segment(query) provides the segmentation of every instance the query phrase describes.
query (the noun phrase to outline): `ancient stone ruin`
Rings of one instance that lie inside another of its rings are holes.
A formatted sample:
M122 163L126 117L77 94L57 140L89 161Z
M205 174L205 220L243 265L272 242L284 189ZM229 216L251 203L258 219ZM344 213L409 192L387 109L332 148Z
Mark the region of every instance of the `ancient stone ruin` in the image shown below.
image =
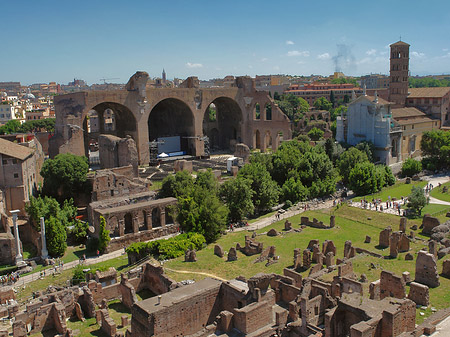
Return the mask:
M439 279L439 275L437 270L436 259L434 255L421 250L418 254L416 262L415 275L415 282L423 284L433 288L440 285Z

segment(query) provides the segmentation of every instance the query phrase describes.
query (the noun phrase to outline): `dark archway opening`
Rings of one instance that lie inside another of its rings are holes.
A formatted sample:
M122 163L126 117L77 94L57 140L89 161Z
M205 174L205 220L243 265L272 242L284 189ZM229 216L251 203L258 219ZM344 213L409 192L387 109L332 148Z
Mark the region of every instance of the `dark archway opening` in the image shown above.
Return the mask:
M131 213L127 213L124 218L125 226L125 234L133 233L133 228L132 217Z
M218 97L206 109L203 120L203 134L209 138L210 148L211 152L218 151L229 150L234 144L242 142L241 135L241 130L242 112L237 102L232 99L225 97Z
M153 228L157 227L161 227L160 216L160 212L159 208L154 208L152 211L152 226Z
M103 102L93 107L88 113L84 119L83 124L85 153L92 165L99 164L98 153L98 138L100 134L108 134L123 138L130 134L135 140L136 130L136 120L132 112L125 106L118 103L108 102Z
M171 98L163 100L156 105L150 113L148 121L149 141L162 141L158 145L158 154L163 152L168 153L184 152L187 154L195 154L194 139L194 124L193 115L188 105L178 99Z

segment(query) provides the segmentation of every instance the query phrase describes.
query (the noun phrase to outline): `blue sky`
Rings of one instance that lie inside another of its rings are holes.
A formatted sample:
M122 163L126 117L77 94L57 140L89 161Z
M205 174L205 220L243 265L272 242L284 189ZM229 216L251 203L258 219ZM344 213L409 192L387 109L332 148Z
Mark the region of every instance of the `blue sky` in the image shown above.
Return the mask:
M338 67L347 75L362 75L372 73L388 73L388 45L400 39L411 44L410 68L413 75L450 73L450 0L425 1L411 0L348 1L308 0L277 1L253 0L186 0L106 1L2 0L0 30L4 39L0 60L0 81L19 81L25 84L54 81L65 84L75 77L86 80L88 84L101 83L100 78L119 78L111 82L125 83L136 70L146 70L151 77L160 76L162 69L166 70L168 78L195 76L205 79L230 75L280 74L303 75L318 74L329 75Z

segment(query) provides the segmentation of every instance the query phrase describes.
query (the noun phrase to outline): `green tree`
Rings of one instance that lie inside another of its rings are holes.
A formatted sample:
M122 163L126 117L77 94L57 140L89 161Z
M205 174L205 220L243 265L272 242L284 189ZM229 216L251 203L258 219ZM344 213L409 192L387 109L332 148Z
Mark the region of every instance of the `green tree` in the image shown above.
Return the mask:
M450 163L450 133L446 132L442 130L424 131L421 141L421 149L424 156L423 161L423 167L427 169L436 169L445 167L449 167Z
M103 253L108 245L108 244L110 240L110 231L106 229L106 222L104 217L100 216L99 236L98 241L98 250Z
M247 179L251 182L251 188L254 193L253 196L253 203L257 211L265 211L269 210L272 206L276 205L278 201L280 192L277 183L273 181L271 175L267 170L265 166L260 163L251 163L247 164L239 171L238 176Z
M55 217L51 216L45 221L46 231L46 239L48 251L51 256L55 257L59 257L63 256L67 247L67 238L66 229L61 220Z
M228 207L229 211L229 220L232 222L236 222L254 213L254 205L252 199L254 193L251 188L251 182L245 178L237 177L237 178L228 180L224 183L222 185L220 189L220 194L223 199Z
M422 165L420 161L415 160L411 158L408 158L407 160L403 162L402 167L402 176L407 177L405 176L411 177L416 174L421 172L422 170Z
M324 132L324 131L318 128L314 127L308 132L308 136L311 140L316 141L317 141L323 138Z
M314 107L315 108L319 110L325 110L330 111L332 107L332 103L328 101L325 97L320 97L315 101L313 105Z
M291 201L292 203L296 203L300 201L306 201L308 197L308 189L304 186L300 180L293 177L290 177L284 184L282 188L282 192L283 200L286 201Z
M407 207L412 210L417 214L420 216L423 208L424 208L427 202L424 192L423 188L422 188L418 186L413 186L411 190L411 194L408 197L408 202Z
M334 91L332 90L331 89L330 98L330 103L332 104L332 108L334 108L336 103Z
M184 195L189 195L193 192L194 184L194 180L191 174L187 171L183 170L178 172L174 175L170 175L165 178L162 183L162 186L159 192L159 198L170 197L177 197Z
M349 185L352 190L358 195L364 195L374 193L378 191L378 187L376 174L375 169L375 165L369 162L364 162L362 163L357 163L351 170L349 176Z
M0 127L0 134L13 134L19 132L21 125L19 120L13 119L14 120L9 120L6 124Z
M374 159L375 147L373 143L369 141L365 141L358 143L355 147L359 150L365 152L369 161L374 162Z
M354 147L352 147L344 151L337 162L337 167L342 178L343 184L349 184L349 177L351 169L356 166L357 163L363 163L369 161L365 152L363 152Z
M86 244L86 240L87 240L89 226L88 222L84 221L76 220L73 225L71 230L70 231L70 236L71 236L74 243L79 244Z
M87 158L83 156L78 156L68 153L66 154L59 154L53 159L46 160L43 165L41 171L41 175L44 179L43 194L54 197L60 201L71 198L80 193L90 192L88 183L87 182L87 175L89 168Z

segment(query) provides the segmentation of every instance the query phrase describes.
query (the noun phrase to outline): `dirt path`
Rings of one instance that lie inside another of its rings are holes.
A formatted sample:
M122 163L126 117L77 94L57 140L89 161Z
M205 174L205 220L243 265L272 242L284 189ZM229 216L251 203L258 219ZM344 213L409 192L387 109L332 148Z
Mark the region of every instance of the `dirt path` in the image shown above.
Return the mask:
M185 270L175 270L170 268L164 267L165 270L177 273L190 274L196 274L205 276L209 277L222 281L228 281L216 275L202 272L189 271Z

